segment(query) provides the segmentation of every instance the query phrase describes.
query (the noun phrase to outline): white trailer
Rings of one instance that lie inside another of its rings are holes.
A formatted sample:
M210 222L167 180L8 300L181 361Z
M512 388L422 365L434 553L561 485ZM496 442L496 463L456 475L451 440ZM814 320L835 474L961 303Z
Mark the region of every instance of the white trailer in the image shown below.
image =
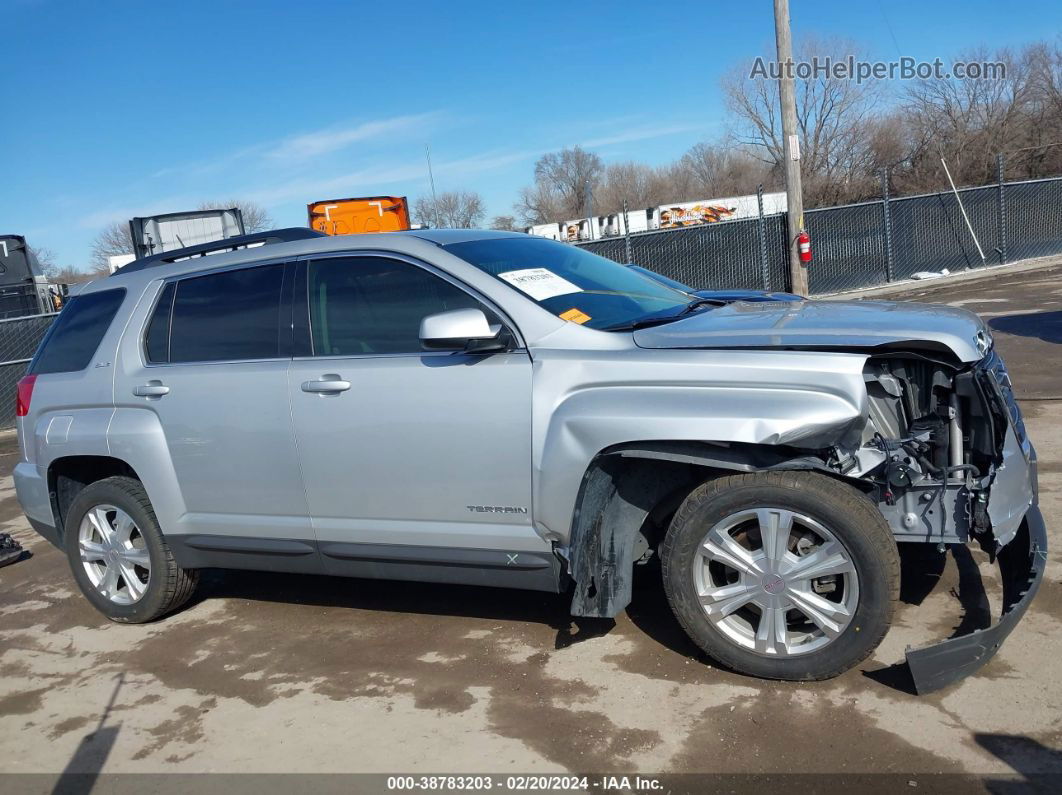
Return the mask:
M564 239L562 232L562 226L559 222L534 225L525 228L525 232L530 235L538 236L560 241Z
M656 227L661 229L694 226L729 220L735 220L757 216L759 211L757 195L719 198L663 205L656 208ZM785 192L763 194L764 214L784 212L787 206Z
M750 195L667 204L644 209L628 210L626 216L621 212L590 218L578 218L559 223L540 224L525 228L527 233L567 242L577 242L623 235L630 233L703 225L723 221L758 217L759 209L757 195ZM765 216L785 212L787 207L787 198L785 192L763 193L763 209Z

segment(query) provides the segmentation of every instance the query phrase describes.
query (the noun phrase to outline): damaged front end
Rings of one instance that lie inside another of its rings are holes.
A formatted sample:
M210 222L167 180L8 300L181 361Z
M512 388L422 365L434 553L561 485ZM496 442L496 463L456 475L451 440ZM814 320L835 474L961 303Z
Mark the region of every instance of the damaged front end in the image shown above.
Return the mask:
M918 353L890 353L869 357L864 374L868 395L868 417L858 448L836 449L830 465L843 475L872 484L872 494L898 541L932 543L940 548L975 541L1000 564L1004 589L1001 618L994 626L906 653L916 691L923 693L939 689L972 673L989 660L1022 616L1042 580L1046 557L1046 528L1036 502L1036 459L1005 367L998 354L991 350L973 365L951 363Z

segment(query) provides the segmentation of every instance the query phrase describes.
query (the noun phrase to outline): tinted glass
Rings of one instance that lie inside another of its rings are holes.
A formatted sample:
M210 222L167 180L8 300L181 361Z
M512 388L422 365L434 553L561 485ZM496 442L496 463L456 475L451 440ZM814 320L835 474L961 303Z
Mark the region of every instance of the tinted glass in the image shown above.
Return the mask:
M177 285L173 306L170 336L170 362L185 362L277 358L282 284L284 265L278 264L224 272L180 281Z
M122 289L114 289L77 296L69 301L51 327L30 367L29 372L39 374L78 371L88 366L122 302L126 291Z
M629 322L653 314L682 308L690 302L691 296L639 273L626 266L574 246L545 239L529 237L491 238L447 245L444 249L504 282L560 317L600 329Z
M165 286L160 296L148 327L145 346L148 361L154 363L164 363L169 361L169 340L170 322L176 283L172 282Z
M419 336L420 323L425 316L454 309L471 308L483 309L492 323L498 321L476 299L446 281L414 265L386 258L359 257L322 260L309 263L308 286L313 353L318 356L411 353L423 351Z

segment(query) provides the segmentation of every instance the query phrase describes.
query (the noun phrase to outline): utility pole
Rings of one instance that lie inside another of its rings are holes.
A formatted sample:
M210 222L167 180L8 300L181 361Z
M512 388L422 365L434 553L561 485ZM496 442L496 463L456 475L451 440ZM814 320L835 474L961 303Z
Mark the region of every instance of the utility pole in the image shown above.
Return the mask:
M807 273L799 258L797 239L804 227L800 161L800 146L797 134L797 121L793 75L793 63L789 8L789 0L774 0L777 56L781 71L779 86L783 136L783 155L785 171L787 199L788 248L791 288L794 293L803 296L808 296Z
M584 183L585 189L585 199L584 214L587 220L587 229L588 239L594 240L593 231L592 206L593 206L592 187L590 179L586 178Z
M429 144L425 143L425 148L428 171L436 224L436 228L442 228L440 210L437 199L432 169Z

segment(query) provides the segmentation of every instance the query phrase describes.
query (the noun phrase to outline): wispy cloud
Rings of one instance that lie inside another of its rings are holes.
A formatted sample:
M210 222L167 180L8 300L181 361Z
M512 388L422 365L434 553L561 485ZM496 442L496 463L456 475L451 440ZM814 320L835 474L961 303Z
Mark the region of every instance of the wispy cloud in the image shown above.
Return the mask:
M325 127L235 149L210 159L166 169L158 174L169 188L160 197L127 206L100 204L74 221L82 229L98 228L114 220L197 207L208 184L225 184L220 193L253 200L271 209L332 196L362 195L388 191L407 193L428 182L421 142L455 120L441 110ZM433 159L434 176L451 184L474 185L475 177L530 163L547 152L558 150L577 141L585 148L605 151L614 146L710 129L714 124L672 120L651 122L644 117L625 116L596 120L579 132L554 130L536 145L507 149L495 148L448 158Z
M247 188L236 193L268 206L309 196L342 195L354 195L377 188L427 179L426 165L419 159L402 158L393 162L379 163L374 166L341 174L285 182L279 185ZM432 162L436 178L449 175L465 176L487 172L519 162L531 160L543 153L538 149L509 150L494 150L466 157Z
M353 126L328 128L308 133L300 134L286 139L266 153L267 157L280 161L302 160L334 152L345 148L354 143L410 132L423 132L442 115L438 112L425 113L364 122Z
M291 165L302 165L316 157L341 151L355 143L374 141L383 142L408 133L429 131L446 115L438 110L424 113L378 119L343 125L335 125L274 140L246 146L200 161L162 168L151 175L156 178L166 178L180 175L185 178L200 177L238 167L261 166L281 167Z
M664 125L656 125L636 127L613 134L587 140L580 144L586 148L601 148L617 144L641 141L697 131L704 128L704 124L684 123L673 123Z
M133 217L146 216L189 209L198 206L202 199L187 195L171 195L135 205L105 205L77 218L74 222L79 229L97 229L117 221L126 222Z

